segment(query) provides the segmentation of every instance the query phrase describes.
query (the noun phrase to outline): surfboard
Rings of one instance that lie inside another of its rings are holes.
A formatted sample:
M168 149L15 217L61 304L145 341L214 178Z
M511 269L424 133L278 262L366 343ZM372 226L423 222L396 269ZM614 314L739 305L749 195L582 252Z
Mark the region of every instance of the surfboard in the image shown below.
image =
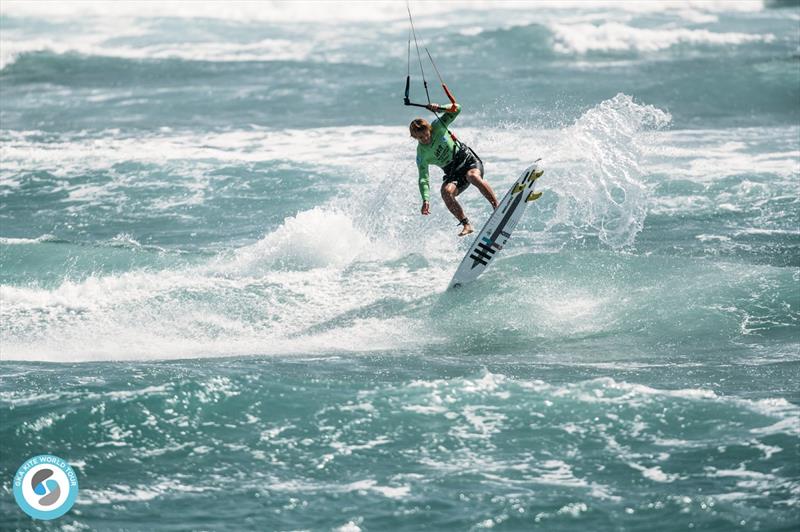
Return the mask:
M448 289L457 288L476 279L486 269L497 254L505 246L518 222L521 218L528 203L537 200L543 193L534 191L535 182L544 173L538 164L541 159L537 159L534 163L523 171L501 201L490 218L486 222L465 255L449 284Z

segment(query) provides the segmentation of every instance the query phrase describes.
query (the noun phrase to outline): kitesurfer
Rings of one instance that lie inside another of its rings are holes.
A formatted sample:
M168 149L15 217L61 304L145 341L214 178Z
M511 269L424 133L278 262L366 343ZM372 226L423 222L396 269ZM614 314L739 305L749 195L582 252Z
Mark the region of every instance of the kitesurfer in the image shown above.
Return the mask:
M461 106L454 102L448 106L441 106L437 104L430 104L425 107L435 113L444 113L431 124L423 118L414 119L410 125L410 135L418 141L416 160L419 173L419 188L423 203L421 209L421 215L428 215L430 211L429 165L433 164L445 171L441 188L441 194L446 206L459 222L462 227L459 236L464 236L473 232L473 228L456 197L471 184L475 186L493 207L497 209L498 201L490 185L484 178L484 167L482 161L473 150L459 141L449 132L448 127L461 111Z

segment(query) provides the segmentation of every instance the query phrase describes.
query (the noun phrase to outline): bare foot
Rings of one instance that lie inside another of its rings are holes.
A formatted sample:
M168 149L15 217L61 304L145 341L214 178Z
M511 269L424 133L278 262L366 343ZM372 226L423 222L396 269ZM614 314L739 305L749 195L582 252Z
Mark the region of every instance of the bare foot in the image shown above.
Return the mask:
M465 236L474 232L473 227L469 224L464 224L461 231L458 236L460 237Z

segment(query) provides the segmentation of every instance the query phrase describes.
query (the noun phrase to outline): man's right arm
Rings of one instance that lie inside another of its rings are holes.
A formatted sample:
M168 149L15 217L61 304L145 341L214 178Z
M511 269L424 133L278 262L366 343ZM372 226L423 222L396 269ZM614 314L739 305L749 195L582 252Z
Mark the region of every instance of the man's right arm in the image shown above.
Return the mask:
M430 192L429 179L429 164L424 160L418 152L417 159L417 163L419 175L418 181L419 189L423 202L421 212L423 215L428 214L428 209Z
M423 201L429 201L430 192L429 179L429 172L427 164L418 164L419 178L418 180L419 190Z

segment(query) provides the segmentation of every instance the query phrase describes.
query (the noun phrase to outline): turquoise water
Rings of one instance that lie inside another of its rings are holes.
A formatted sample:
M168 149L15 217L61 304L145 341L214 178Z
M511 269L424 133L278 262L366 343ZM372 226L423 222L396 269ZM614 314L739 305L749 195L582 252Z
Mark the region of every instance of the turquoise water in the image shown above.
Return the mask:
M60 5L4 2L0 19L0 437L0 528L8 529L511 530L790 530L800 523L800 38L800 6L756 2L605 4L577 3L414 5L417 29L464 108L453 128L483 157L489 182L503 192L532 160L543 157L542 198L532 205L495 264L474 284L454 293L443 291L468 245L439 198L433 197L431 216L421 217L409 123L418 113L402 106L408 29L404 3L365 4L177 3L144 9L136 3ZM12 498L11 477L26 458L47 452L69 460L82 487L73 510L46 526L23 515ZM473 188L461 197L469 216L481 224L490 208ZM435 101L446 99L431 79Z

